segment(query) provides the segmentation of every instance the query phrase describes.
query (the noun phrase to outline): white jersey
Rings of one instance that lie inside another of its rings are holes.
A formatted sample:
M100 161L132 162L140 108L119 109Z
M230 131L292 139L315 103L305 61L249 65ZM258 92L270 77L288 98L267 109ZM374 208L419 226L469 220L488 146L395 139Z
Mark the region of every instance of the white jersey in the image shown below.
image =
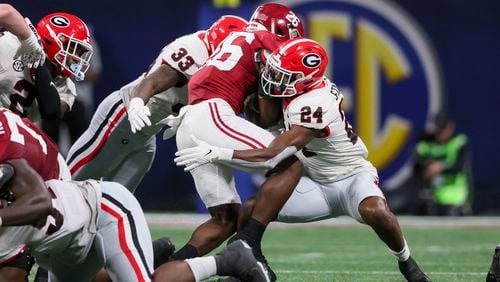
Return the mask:
M341 104L343 96L334 84L325 78L324 86L293 98L287 106L285 102L284 115L285 126L288 131L292 125L295 125L322 130L325 136L321 138L315 138L302 150L295 155L303 162L307 174L315 181L322 183L330 182L338 180L348 176L356 169L365 166L370 169L374 169L370 162L366 160L368 153L367 148L359 137L355 135L350 125L347 121L344 113L341 109Z
M198 32L181 37L164 47L150 68L148 72L144 73L138 78L120 89L120 94L127 108L128 103L132 96L133 89L150 73L154 71L163 64L167 64L184 75L188 80L205 62L209 56L208 47L203 39L205 31L198 31ZM155 135L163 126L154 124L172 114L177 114L181 106L187 105L187 85L180 87L172 87L151 97L147 105L151 112L150 118L152 126L143 128L141 132L147 135Z
M10 32L0 33L0 107L8 108L24 117L28 117L31 120L35 121L39 119L40 115L37 103L35 97L35 88L33 78L34 70L25 67L22 61L13 59L20 45L18 38ZM75 85L72 80L58 75L53 81L59 93L60 99L67 104L71 109L76 95L76 90Z
M86 256L92 245L96 231L97 217L101 195L101 192L97 183L93 181L85 182L50 180L45 182L52 196L53 209L51 214L36 224L32 225L5 227L0 227L0 264L13 256L10 251L19 246L27 245L35 256L42 258L50 254L66 252L68 261L76 263L81 262Z

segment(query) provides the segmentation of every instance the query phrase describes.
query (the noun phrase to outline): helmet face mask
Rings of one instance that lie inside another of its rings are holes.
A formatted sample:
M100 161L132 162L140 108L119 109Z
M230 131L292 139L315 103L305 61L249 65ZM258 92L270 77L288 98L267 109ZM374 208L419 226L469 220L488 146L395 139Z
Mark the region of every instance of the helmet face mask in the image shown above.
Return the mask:
M37 25L37 30L41 38L42 43L48 58L57 68L59 74L65 77L73 76L77 80L84 80L84 75L90 65L90 59L93 52L88 28L82 20L72 14L57 12L46 16L39 21Z
M266 30L276 35L283 40L300 37L304 36L304 28L301 20L291 9L283 5L272 3L267 3L257 7L250 20L248 26L247 31L251 31Z
M261 86L264 93L269 96L285 98L294 96L308 91L321 83L328 64L328 58L325 50L315 41L308 39L292 39L282 44L269 58L261 76Z
M297 92L294 86L296 82L304 78L304 74L300 72L289 71L279 66L279 61L277 61L275 57L271 57L268 61L264 70L261 76L261 82L262 88L265 94L272 97L291 97L297 94Z
M89 44L77 39L73 37L69 37L65 34L60 34L57 38L58 43L61 47L59 51L55 54L54 59L59 65L61 67L75 77L76 80L83 80L85 72L87 71L90 65L90 59L92 55L92 46Z

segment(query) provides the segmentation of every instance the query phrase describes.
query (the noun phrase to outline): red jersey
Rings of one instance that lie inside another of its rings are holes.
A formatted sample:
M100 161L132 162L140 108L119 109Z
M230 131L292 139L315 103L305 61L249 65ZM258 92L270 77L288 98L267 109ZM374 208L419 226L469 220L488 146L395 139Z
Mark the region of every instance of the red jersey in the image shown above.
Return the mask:
M207 60L206 64L195 73L188 82L188 93L189 104L195 104L201 101L213 98L219 98L224 100L229 103L237 115L241 113L246 96L256 92L257 88L258 70L257 70L254 56L256 51L260 49L266 49L273 52L280 44L278 37L267 31L257 31L255 32L232 32L222 43L212 56Z
M59 153L57 145L44 133L26 118L22 118L18 115L5 108L0 108L0 162L11 159L25 159L35 171L39 173L44 180L59 179L60 168L57 158Z

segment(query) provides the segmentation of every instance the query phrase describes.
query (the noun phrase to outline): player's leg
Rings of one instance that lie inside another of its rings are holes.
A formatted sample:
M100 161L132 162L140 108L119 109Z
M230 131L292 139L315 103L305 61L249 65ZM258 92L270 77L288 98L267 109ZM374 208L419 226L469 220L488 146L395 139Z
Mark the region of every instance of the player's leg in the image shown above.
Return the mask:
M101 208L98 221L97 228L98 235L102 238L106 261L106 269L113 281L148 281L152 278L153 268L153 252L150 232L141 208L134 196L121 185L116 182L101 182L102 195Z
M0 281L7 281L22 282L27 281L28 276L34 263L34 260L29 251L25 246L20 250L14 250L14 255L7 259L5 263L0 263ZM3 255L0 257L8 257Z
M214 275L227 276L227 275L235 277L243 281L269 281L268 276L263 266L255 258L250 248L245 242L238 240L228 245L220 252L214 256L193 258L182 261L173 261L163 265L155 270L154 281L173 282L183 282L200 281L208 278Z
M127 147L122 145L122 141L127 138L117 133L117 126L123 127L127 126L126 113L126 109L118 92L114 92L104 99L99 106L93 116L90 124L87 129L72 146L69 151L66 159L74 180L99 179L105 176L114 169L116 163L120 163L126 151Z
M410 255L410 251L397 220L388 207L384 196L378 185L378 177L374 171L361 171L348 178L334 183L341 191L341 205L344 209L344 212L360 222L371 226L378 236L389 248L391 252L398 260L399 267L401 272L408 281L430 281L430 279L423 273Z
M280 210L292 193L302 175L303 167L299 160L294 157L290 157L282 162L279 166L278 170L270 175L260 188L255 197L255 203L250 218L233 237L231 237L230 242L239 239L246 241L251 247L257 260L265 264L272 281L276 281L276 276L269 266L261 249L261 243L264 232L268 224L276 218Z
M235 231L240 200L235 188L233 175L231 167L215 164L206 164L191 171L198 192L213 217L195 230L188 244L183 247L174 255L174 259L183 259L205 254L216 247ZM226 148L241 149L264 148L273 140L274 135L235 115L231 107L220 99L212 99L190 107L186 112L178 129L176 138L178 148L182 149L197 146L191 137L194 136L199 139L213 145Z
M305 176L303 176L295 188L292 194L279 213L276 220L280 222L293 223L300 223L316 221L332 217L336 215L334 211L335 207L331 207L324 193L320 184Z
M231 168L214 164L207 164L191 171L195 184L198 193L210 212L211 218L198 227L193 233L188 243L176 252L173 256L174 259L185 259L204 255L214 249L235 232L237 219L241 201L235 187Z
M116 182L120 183L133 193L136 189L146 174L150 169L154 160L156 151L156 136L150 136L149 138L143 135L139 132L131 139L127 145L117 146L125 149L121 154L126 154L126 158L120 158L122 159L121 163L115 166L114 170L110 172L104 180ZM126 146L130 147L130 149L124 148ZM128 121L124 122L128 124Z

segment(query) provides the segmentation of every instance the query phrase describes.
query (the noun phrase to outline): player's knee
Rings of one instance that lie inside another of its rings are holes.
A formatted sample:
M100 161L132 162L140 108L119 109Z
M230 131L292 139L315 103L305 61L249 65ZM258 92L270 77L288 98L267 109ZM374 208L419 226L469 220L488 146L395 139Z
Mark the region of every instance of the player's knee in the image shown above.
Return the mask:
M360 214L365 223L370 225L377 224L382 224L388 222L392 219L392 214L388 208L385 202L382 198L378 197L370 197L363 200L360 204L358 208Z
M212 217L212 221L219 226L224 229L231 230L236 230L236 224L238 219L240 204L225 204L227 205L222 205L214 207L209 208L210 213Z

